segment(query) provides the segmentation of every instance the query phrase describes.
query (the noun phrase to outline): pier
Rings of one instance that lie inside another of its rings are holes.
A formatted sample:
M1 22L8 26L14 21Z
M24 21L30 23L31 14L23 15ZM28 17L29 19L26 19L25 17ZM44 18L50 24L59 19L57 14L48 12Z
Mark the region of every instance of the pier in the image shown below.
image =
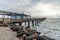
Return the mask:
M30 27L30 22L32 22L32 26L36 25L36 23L37 25L39 21L40 22L46 19L45 17L41 18L32 18L31 15L29 15L22 13L17 13L4 11L0 11L0 16L1 14L2 18L0 18L0 25L7 25L8 26L10 24L14 24L18 23L21 27L23 22L24 22L26 26L26 22L28 22L28 27Z
M3 26L7 25L8 26L9 25L18 23L18 25L22 26L23 21L24 22L26 26L26 22L28 22L28 27L30 27L30 22L32 22L32 26L39 24L37 23L40 22L46 19L45 17L41 18L32 18L31 15L29 15L22 13L17 13L4 11L0 11L0 16L1 14L2 18L0 18L0 25L4 25Z

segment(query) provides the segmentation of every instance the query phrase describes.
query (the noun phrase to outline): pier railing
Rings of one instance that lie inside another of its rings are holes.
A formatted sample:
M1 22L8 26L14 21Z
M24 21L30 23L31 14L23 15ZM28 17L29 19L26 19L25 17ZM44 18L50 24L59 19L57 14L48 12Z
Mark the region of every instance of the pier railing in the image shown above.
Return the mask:
M20 19L16 19L6 18L2 19L4 18L0 18L0 23L1 21L4 22L10 22L21 21L19 22L29 21L38 20L42 20L46 18L30 18Z
M5 18L0 18L0 25L6 25L7 23L7 25L11 23L19 23L20 25L24 22L26 22L30 23L31 20L33 25L34 20L35 21L40 21L40 22L46 19L47 18L29 18L21 19L17 19ZM28 23L28 25L29 25L29 24Z

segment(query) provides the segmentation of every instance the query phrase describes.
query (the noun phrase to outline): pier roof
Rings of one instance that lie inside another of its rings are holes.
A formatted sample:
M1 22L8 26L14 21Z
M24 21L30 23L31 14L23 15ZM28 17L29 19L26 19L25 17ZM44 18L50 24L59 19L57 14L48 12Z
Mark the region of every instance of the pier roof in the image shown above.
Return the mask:
M0 11L0 15L8 15L9 16L14 15L21 16L19 15L26 16L31 16L23 13L20 13L12 12L4 11Z

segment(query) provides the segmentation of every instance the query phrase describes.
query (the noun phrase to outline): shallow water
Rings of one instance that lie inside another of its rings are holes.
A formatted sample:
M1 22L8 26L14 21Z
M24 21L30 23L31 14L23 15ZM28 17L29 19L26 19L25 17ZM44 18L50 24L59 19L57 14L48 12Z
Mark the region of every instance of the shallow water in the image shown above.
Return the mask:
M42 35L45 35L55 39L56 40L60 40L60 18L47 18L46 20L38 24L39 25L34 28L36 29L41 32L42 32Z

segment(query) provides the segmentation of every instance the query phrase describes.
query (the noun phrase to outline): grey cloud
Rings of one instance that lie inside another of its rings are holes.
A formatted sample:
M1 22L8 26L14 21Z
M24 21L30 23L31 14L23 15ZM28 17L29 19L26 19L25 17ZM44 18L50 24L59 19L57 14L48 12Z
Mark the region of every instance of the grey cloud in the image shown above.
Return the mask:
M27 10L31 8L39 2L42 0L0 0L0 10L4 10L11 11L18 11L16 12L23 10Z
M60 0L42 0L43 3L47 3L54 4L60 4Z
M38 10L35 10L32 8L37 7L38 4L42 3L42 4L52 4L53 7L52 7L52 9L57 9L58 10L59 9L60 10L59 8L60 8L60 0L0 0L0 10L6 10L6 11L23 12L24 11L24 12L29 12L31 10L33 14L38 13L38 14L41 13L44 14L44 13L42 13L44 11L39 9ZM59 7L58 9L56 7ZM34 13L34 12L36 12Z
M41 2L43 0L31 0L31 3L36 3L34 4Z

